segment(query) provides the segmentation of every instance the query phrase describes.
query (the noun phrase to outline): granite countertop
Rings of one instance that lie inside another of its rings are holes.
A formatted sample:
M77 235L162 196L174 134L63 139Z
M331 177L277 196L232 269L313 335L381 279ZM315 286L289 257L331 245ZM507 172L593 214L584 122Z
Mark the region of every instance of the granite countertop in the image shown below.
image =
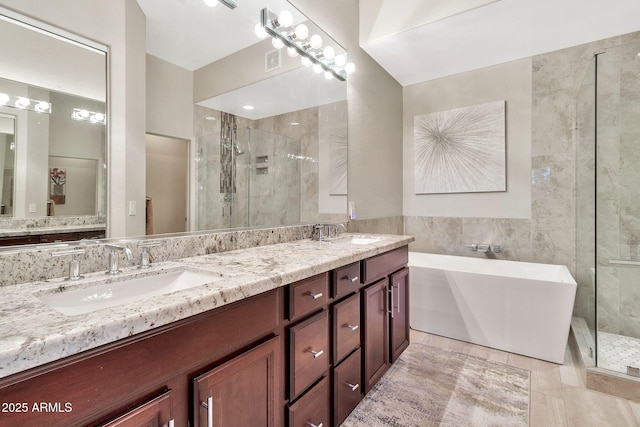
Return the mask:
M85 278L75 282L58 279L0 287L0 299L4 302L0 307L0 378L97 347L231 303L354 262L406 245L415 239L409 236L383 235L367 235L381 240L364 244L352 244L353 234L345 234L334 240L318 242L309 239L200 256L158 263L143 271L134 266L122 268L122 273L113 278L101 272L85 274ZM142 275L155 275L166 271L183 268L205 271L216 275L214 282L173 293L150 297L113 307L73 316L63 314L43 302L37 297L88 287L108 280L120 281Z
M76 225L54 226L33 227L10 229L0 229L0 237L9 237L31 235L38 235L49 234L66 233L88 231L98 231L107 229L105 224L74 224Z

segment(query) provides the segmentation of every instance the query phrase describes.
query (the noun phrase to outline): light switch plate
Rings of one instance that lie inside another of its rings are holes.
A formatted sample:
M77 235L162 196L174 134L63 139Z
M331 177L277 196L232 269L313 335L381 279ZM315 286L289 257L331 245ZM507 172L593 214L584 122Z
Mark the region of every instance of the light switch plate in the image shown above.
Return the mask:
M136 215L136 202L134 201L129 201L129 215L132 216Z

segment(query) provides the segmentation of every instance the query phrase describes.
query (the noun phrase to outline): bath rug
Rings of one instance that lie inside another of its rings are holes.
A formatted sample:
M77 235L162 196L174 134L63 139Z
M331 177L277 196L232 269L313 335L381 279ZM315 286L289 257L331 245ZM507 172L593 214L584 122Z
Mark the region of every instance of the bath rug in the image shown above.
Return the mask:
M419 343L412 343L396 362L343 423L341 427L426 427L435 426L458 427L466 426L483 427L491 426L500 427L525 427L529 425L529 407L530 371L468 355Z

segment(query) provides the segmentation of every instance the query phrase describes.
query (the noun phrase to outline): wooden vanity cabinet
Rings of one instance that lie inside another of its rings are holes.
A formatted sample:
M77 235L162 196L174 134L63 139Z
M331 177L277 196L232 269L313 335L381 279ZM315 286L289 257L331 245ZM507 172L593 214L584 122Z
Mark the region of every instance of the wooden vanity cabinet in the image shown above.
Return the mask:
M108 425L163 392L171 390L172 415L176 427L192 425L193 409L190 389L193 379L232 360L241 360L254 349L278 336L282 317L281 288L234 303L91 350L49 364L16 374L0 380L0 395L4 402L43 402L60 403L61 410L51 413L28 412L24 413L2 413L1 425L63 427ZM277 387L274 381L268 383L258 392L275 396L279 389L272 390L267 387ZM275 362L268 367L274 369L273 376L281 383L281 365ZM273 359L280 357L282 347L275 345ZM280 398L271 401L275 408L280 408L282 404ZM279 426L281 419L275 416L273 426ZM71 410L65 411L67 402ZM240 376L246 371L239 370ZM240 361L234 366L242 366Z

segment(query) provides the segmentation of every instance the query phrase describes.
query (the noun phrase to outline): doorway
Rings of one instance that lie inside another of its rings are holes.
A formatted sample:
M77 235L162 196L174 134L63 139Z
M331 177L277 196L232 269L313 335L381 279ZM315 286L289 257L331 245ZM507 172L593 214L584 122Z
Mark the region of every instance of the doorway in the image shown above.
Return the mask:
M182 139L146 134L146 188L147 204L146 235L183 232L187 230L188 204L188 141Z

